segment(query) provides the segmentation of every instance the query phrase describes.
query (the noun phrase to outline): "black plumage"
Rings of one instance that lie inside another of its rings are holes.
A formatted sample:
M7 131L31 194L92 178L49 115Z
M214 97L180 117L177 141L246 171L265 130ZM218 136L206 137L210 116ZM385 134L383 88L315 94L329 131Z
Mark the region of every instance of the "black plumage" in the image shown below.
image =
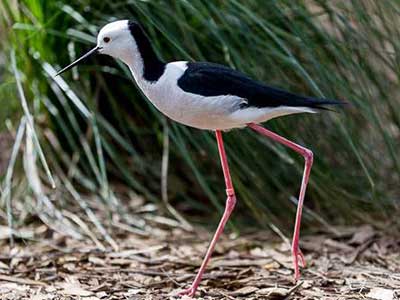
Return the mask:
M268 107L288 106L297 107L307 107L317 109L323 109L325 105L343 104L339 101L301 96L273 87L268 86L258 81L254 80L240 72L219 64L204 62L189 62L187 65L188 67L182 76L178 81L178 86L183 90L187 92L204 96L213 96L234 95L247 100L247 105L242 106L242 108L251 107L263 108Z
M138 49L143 60L144 67L144 71L143 76L147 81L153 82L157 81L163 74L165 69L166 64L161 60L159 58L156 54L144 30L141 25L134 21L128 21L128 27L132 36L136 42Z

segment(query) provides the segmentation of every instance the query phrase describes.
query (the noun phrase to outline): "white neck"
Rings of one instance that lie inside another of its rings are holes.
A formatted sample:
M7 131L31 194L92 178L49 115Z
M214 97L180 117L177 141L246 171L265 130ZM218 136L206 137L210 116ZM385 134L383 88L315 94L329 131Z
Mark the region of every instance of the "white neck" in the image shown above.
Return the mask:
M144 81L145 79L143 78L144 70L144 63L139 51L138 50L136 43L132 42L131 42L129 47L125 47L130 50L123 51L119 57L129 68L130 69L135 80L138 84Z

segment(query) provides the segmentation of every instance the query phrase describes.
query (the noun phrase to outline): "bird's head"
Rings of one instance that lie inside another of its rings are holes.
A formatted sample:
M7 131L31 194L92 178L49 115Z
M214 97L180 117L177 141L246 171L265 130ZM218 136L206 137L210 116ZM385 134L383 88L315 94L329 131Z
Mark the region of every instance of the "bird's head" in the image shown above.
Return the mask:
M105 54L117 58L124 60L129 54L136 46L134 35L135 30L140 30L140 25L133 21L124 20L120 20L108 24L103 27L100 31L97 37L97 45L92 49L69 65L64 68L57 73L56 76L61 74L78 64L83 60L95 54Z
M130 29L135 26L140 26L136 23L131 21L125 20L120 20L108 24L103 27L100 31L97 37L97 43L98 53L103 54L109 55L116 58L123 58L126 54L126 52L132 51L132 43L135 43L132 35Z

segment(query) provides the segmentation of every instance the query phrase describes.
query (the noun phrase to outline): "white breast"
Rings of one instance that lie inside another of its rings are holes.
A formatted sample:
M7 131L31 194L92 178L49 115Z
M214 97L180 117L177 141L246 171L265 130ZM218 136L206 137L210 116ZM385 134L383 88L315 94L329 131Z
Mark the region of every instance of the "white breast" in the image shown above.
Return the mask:
M187 68L187 62L182 61L167 63L166 69L164 73L157 82L151 83L145 80L137 79L137 83L143 92L152 103L164 114L176 121L184 124L190 126L203 129L225 129L237 127L237 121L233 121L229 117L233 112L237 110L238 105L244 101L241 98L229 95L225 96L207 97L183 91L177 84L177 82Z

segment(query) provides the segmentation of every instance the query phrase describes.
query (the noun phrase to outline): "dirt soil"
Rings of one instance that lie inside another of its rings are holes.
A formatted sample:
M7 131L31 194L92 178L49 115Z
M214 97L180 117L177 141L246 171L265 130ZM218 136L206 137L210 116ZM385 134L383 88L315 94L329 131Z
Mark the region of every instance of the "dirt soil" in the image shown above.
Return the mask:
M186 232L178 228L163 228L154 230L151 236L122 232L114 234L119 249L108 248L104 251L99 251L98 242L87 240L78 241L53 232L42 226L25 230L33 230L37 239L17 239L11 248L6 234L0 234L0 299L81 299L86 300L109 299L178 299L175 292L190 285L211 237L207 232ZM301 245L308 264L302 271L301 281L294 285L289 244L283 240L264 232L237 237L225 235L219 243L197 294L197 299L380 299L385 300L400 299L400 238L384 234L370 226L364 226L357 228L333 228L332 232L303 237Z

